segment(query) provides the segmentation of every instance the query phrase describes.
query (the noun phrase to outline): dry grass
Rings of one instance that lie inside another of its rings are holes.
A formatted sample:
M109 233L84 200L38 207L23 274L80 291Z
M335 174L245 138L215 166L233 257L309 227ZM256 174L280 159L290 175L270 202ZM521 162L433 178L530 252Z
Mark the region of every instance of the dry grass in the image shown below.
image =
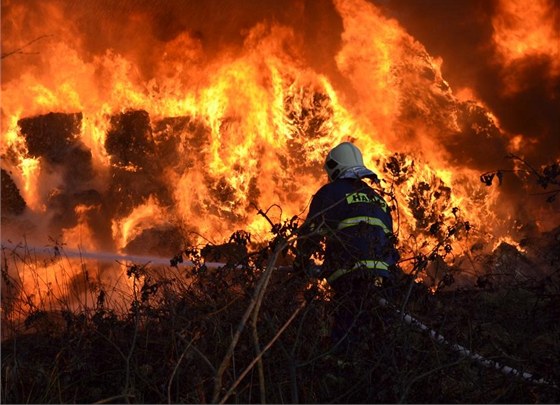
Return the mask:
M334 303L330 299L330 291L287 269L274 266L290 248L291 241L280 231L276 238L260 250L219 269L207 269L198 249L183 251L181 257L197 263L191 268L177 267L171 272L157 274L148 267L131 266L126 270L130 288L127 306L113 308L104 289L90 291L89 305L52 307L27 306L27 313L18 329L11 329L12 336L2 342L2 403L310 403L556 403L560 397L558 388L504 375L496 370L482 367L403 322L394 310L380 305L371 309L384 321L373 328L350 357L333 356L329 335ZM556 382L560 381L559 273L546 279L490 289L453 290L444 288L434 294L404 277L396 290L394 305L416 315L418 319L444 335L448 341L460 344L490 359ZM245 249L247 240L238 236L231 240ZM3 268L4 277L9 269Z

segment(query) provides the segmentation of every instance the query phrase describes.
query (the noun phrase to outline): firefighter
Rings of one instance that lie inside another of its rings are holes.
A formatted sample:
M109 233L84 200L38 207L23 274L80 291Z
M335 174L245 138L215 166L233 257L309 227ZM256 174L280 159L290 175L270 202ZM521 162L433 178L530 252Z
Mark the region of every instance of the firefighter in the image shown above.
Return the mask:
M332 332L332 340L338 352L350 350L363 339L363 332L370 332L372 325L373 308L377 302L374 295L393 284L397 270L398 253L395 247L392 218L389 207L386 202L365 180L369 179L372 183L380 183L376 174L364 166L362 152L351 142L343 142L331 150L326 157L324 168L328 175L329 182L320 188L312 199L307 217L300 230L296 248L295 268L308 272L316 271L320 278L325 278L334 291L334 299L336 307ZM314 265L313 254L321 251L321 241L324 241L324 259L320 268Z

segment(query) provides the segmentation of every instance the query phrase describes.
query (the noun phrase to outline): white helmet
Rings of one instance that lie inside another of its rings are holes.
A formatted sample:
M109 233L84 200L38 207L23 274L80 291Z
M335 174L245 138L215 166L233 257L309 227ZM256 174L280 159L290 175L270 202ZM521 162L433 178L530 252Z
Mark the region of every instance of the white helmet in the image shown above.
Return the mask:
M377 177L373 172L365 167L361 151L353 144L349 142L343 142L331 150L326 157L324 168L328 175L330 182L338 178L344 173L349 171L352 173L348 173L349 177L355 177L359 178L366 177Z

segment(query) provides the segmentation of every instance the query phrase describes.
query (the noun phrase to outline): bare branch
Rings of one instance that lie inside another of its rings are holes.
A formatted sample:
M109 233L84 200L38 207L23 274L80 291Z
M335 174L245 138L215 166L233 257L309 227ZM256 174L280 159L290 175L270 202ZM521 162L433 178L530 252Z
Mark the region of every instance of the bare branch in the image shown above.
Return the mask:
M43 35L36 38L28 42L28 43L21 47L9 52L3 53L0 58L0 59L4 59L8 57L9 56L17 54L37 54L40 52L24 52L23 50L39 40L53 36L52 34L50 35Z
M254 310L258 311L263 296L266 289L272 273L275 267L277 259L280 253L287 245L286 241L284 241L277 246L267 267L255 289L255 293L239 324L231 342L227 352L218 369L215 378L213 398L212 402L215 403L218 401L222 387L222 378L224 373L228 367L242 332L249 318Z
M303 300L290 317L271 340L263 349L259 354L246 368L237 379L224 396L219 402L221 404L225 403L225 402L234 391L237 386L241 381L254 366L260 360L264 354L274 343L278 339L299 313L307 304L307 302Z

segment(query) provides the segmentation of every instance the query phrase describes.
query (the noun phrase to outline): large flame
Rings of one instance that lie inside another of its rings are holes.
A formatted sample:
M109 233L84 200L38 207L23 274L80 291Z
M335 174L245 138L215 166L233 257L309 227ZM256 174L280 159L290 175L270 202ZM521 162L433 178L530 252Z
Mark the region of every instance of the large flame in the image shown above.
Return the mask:
M509 1L501 0L497 3L500 11L493 19L494 33L493 38L497 49L497 53L505 72L506 84L505 91L512 92L519 92L524 86L519 70L526 68L526 60L532 57L539 58L551 63L545 73L552 78L558 77L560 73L560 35L559 31L560 13L557 4L542 0L535 1L521 0Z
M270 225L257 209L265 209L274 222L305 214L311 195L327 180L321 168L326 151L343 140L352 140L364 153L366 164L378 173L386 191L393 190L397 200L392 202L403 253L428 252L438 238L433 226L461 218L471 224L470 233L454 240L456 256L468 255L472 244L482 240L490 244L509 236L523 218L508 194L480 183L480 172L495 169L507 151L519 151L524 135L503 130L497 117L465 86L458 96L442 76L442 57L434 57L394 19L386 17L381 9L366 0L294 1L282 6L254 6L232 1L229 17L212 1L186 7L180 2L161 3L96 1L85 5L52 0L23 2L7 1L2 4L2 166L17 186L26 205L25 212L3 217L3 240L24 237L29 241L43 245L49 237L73 247L148 254L169 255L186 244L221 242L238 229L247 230L259 241L269 237ZM558 47L553 45L554 25L543 0L528 7L503 0L493 21L496 52L505 68L529 52L544 52L554 60L549 74L558 76ZM510 92L522 85L512 79L505 84ZM515 18L519 13L530 14L531 20ZM545 226L538 217L532 219L537 226Z

